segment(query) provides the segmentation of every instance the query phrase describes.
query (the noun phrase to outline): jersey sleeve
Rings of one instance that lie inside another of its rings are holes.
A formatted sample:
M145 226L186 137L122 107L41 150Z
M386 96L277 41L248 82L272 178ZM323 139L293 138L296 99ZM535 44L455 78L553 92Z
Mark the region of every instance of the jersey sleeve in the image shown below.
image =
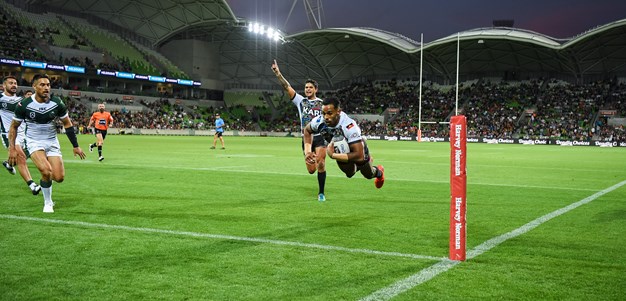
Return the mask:
M352 143L354 142L361 141L362 139L360 127L352 120L351 122L347 124L344 128L345 136L347 140L348 143Z
M313 133L320 133L326 125L325 124L323 119L322 116L318 116L314 118L313 118L310 123L311 131L312 129Z
M304 97L298 93L297 92L292 100L293 104L297 106L298 107L300 107L300 105L304 99Z
M15 109L13 119L20 122L24 120L26 116L26 108L25 99L22 99L17 105Z
M58 115L60 119L63 119L69 116L67 108L65 104L61 99L57 97L57 101L58 105L57 110L57 117Z

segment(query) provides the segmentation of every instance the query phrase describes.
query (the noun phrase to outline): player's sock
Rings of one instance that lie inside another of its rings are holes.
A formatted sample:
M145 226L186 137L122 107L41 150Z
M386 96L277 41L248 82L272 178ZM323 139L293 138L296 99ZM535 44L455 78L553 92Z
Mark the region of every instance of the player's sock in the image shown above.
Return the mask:
M324 194L325 184L326 177L326 173L325 171L323 172L318 172L317 175L319 188L319 192L320 194Z
M28 180L26 183L27 186L29 186L33 183L35 182L31 179L32 180Z
M98 153L101 158L102 154L102 146L100 146L102 145L98 146Z
M375 167L376 171L375 177L378 178L380 178L382 175L383 174L381 170L377 167Z
M41 180L40 179L40 184L42 192L43 192L44 200L45 205L51 205L53 204L51 196L52 192L52 181L48 182Z

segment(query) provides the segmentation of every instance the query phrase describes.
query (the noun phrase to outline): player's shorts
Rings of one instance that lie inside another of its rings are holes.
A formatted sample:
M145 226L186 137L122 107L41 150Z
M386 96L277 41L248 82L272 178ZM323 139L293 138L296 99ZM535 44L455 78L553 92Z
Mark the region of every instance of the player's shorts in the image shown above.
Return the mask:
M219 132L219 131L214 134L218 137L222 137L223 133L224 132Z
M61 150L60 145L58 139L48 140L35 140L26 138L26 146L25 151L31 154L37 151L43 150L48 157L54 156L61 157Z
M99 134L101 134L103 139L104 140L107 134L107 130L95 129L94 131L96 135Z
M312 138L312 145L311 149L314 151L319 147L326 147L327 145L327 143L322 136L323 135L314 135ZM302 149L304 152L304 138L302 138Z
M0 140L2 140L2 145L5 147L3 148L8 148L9 144L8 139L8 133L6 133L2 132L1 134L0 132Z
M25 133L22 131L18 131L18 132L16 136L15 144L24 147L26 146L26 142Z
M16 136L15 144L17 145L24 146L26 145L25 141L25 137L24 132L18 132ZM8 148L9 144L8 135L8 133L2 133L2 143L5 148Z

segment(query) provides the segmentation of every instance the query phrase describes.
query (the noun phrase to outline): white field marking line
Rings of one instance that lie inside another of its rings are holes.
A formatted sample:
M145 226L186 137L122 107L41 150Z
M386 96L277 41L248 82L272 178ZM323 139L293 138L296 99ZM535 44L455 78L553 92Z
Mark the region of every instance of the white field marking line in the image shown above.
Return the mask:
M22 216L8 215L0 214L0 218L6 219L32 221L38 222L58 224L95 228L124 230L145 233L153 233L182 236L186 236L206 238L222 240L229 240L289 246L307 248L320 249L332 251L339 251L351 253L359 253L371 255L376 255L398 257L427 260L442 261L448 260L447 258L424 255L381 251L366 249L349 248L345 247L286 241L260 238L215 234L181 231L177 231L153 228L133 227L120 225L116 225L93 223L78 221L69 221Z
M226 169L237 168L249 168L249 165L237 166L228 166L206 167L187 167L163 166L144 166L133 164L118 164L114 163L112 164L108 163L107 166L128 167L134 167L148 169L148 168L161 169L171 169L190 170L213 171L217 171ZM64 160L64 163L88 164L92 164L103 165L99 162L94 161L72 160Z
M220 154L215 156L221 158L225 157L244 158L272 158L276 156L272 155L263 155L245 154Z
M236 168L247 168L251 166L229 166L207 167L186 167L164 166L143 166L128 164L106 164L112 166L148 168L188 170L211 171L240 172L238 173L256 173L280 175L295 176L311 176L305 172L299 173L292 173L278 172L266 170L260 171L240 169L233 169ZM466 183L469 185L478 185L493 186L527 188L548 189L564 190L585 191L597 191L593 189L570 187L548 186L526 185L507 184L485 183ZM396 178L387 178L394 181L413 182L425 183L448 184L450 180L420 180ZM96 164L101 165L101 162L79 161L69 161L73 163L90 164ZM336 178L347 178L342 174L334 174L328 175L327 173L327 177Z
M568 212L580 206L587 204L604 195L626 184L626 180L621 182L574 203L554 211L538 218L516 229L486 241L467 252L467 259L470 260L494 248L500 244L508 240L529 232L544 223L552 219ZM429 280L463 262L460 261L443 260L439 262L391 285L381 289L361 299L362 300L388 300Z
M598 172L598 169L569 168L548 167L540 166L531 166L509 165L498 165L476 164L469 164L468 167L481 167L498 168L521 169L544 170L552 170L569 171L592 172ZM450 166L450 162L442 163L427 162L405 161L394 161L386 160L381 163L397 163L405 165L407 164L418 165L427 165L446 166ZM611 172L619 173L623 173L623 171L619 169L615 169L611 170L601 170L602 173Z

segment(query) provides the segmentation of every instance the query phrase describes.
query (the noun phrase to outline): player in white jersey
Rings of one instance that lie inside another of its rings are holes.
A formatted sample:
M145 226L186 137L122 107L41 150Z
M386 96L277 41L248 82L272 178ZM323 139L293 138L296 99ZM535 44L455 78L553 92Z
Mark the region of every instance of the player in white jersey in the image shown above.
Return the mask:
M377 188L381 188L384 183L384 169L382 165L372 166L372 162L365 138L361 136L361 131L357 123L341 110L340 103L337 99L327 99L323 101L322 112L323 115L315 118L306 126L304 133L305 151L307 160L313 160L315 155L311 150L312 135L319 132L329 143L327 150L328 156L336 161L340 169L350 178L358 171L367 179L375 178L374 184ZM346 140L350 149L343 153L335 152L334 145L335 141L341 141Z
M5 148L9 148L8 133L14 114L15 109L22 98L22 97L17 96L17 79L13 76L8 76L4 78L3 83L4 92L0 96L0 129L2 142ZM25 146L24 141L25 125L23 125L18 128L16 143L18 146L17 168L21 176L31 190L33 195L37 195L41 189L40 186L33 181L26 162L27 156L21 146ZM3 165L12 175L16 174L15 169L8 161L4 161Z
M318 85L316 80L308 79L305 83L304 93L306 97L299 94L294 90L281 73L278 67L276 59L272 65L272 69L279 81L281 85L288 94L293 103L297 108L299 113L302 133L306 125L315 117L321 115L321 110L322 100L316 96ZM326 141L318 134L314 134L312 142L312 149L315 150L316 157L314 161L304 160L309 173L312 174L317 170L318 185L319 188L318 195L318 201L325 201L325 196L324 191L326 176L325 163L326 151ZM301 145L304 151L304 140Z
M36 92L32 97L23 99L16 108L9 134L9 164L14 165L17 161L18 147L16 143L17 130L23 121L27 125L26 137L26 149L31 155L31 160L35 163L41 174L40 186L44 197L44 205L43 212L48 213L54 212L54 203L52 199L52 181L60 183L64 180L65 172L59 142L57 138L55 122L58 117L62 121L66 134L72 145L74 156L78 155L81 159L85 159L85 154L79 146L74 128L65 105L59 97L50 97L50 78L45 74L36 74L33 78L32 85Z

